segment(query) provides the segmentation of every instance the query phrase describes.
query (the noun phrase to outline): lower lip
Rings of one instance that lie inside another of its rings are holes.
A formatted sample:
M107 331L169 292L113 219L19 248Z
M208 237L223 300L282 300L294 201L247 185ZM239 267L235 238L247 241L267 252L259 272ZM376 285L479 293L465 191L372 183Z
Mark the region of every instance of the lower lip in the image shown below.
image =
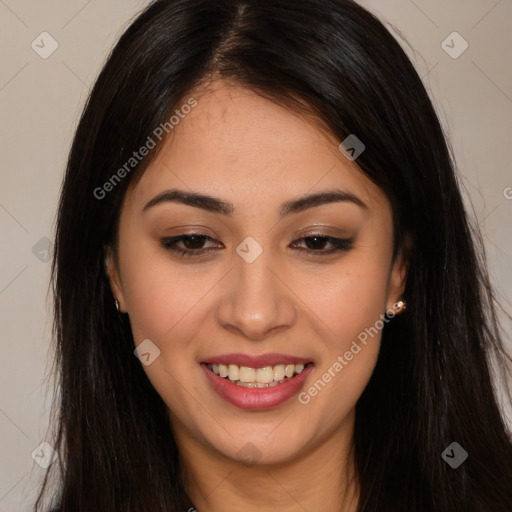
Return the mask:
M221 397L234 406L244 409L264 409L274 407L280 405L289 399L297 393L312 370L314 364L308 364L301 373L275 386L267 388L248 388L234 384L229 380L219 376L209 369L206 363L200 363L213 388Z

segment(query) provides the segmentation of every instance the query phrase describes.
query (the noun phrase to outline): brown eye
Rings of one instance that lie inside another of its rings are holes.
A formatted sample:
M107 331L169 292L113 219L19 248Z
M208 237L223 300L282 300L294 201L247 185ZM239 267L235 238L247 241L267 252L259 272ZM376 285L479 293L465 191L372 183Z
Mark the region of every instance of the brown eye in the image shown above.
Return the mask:
M163 248L169 250L173 251L183 256L192 256L199 255L205 252L209 252L212 248L211 247L207 248L204 247L205 242L210 241L215 242L212 238L206 235L196 234L186 234L168 238L163 238L160 242ZM182 244L181 248L178 244Z
M330 254L342 251L349 251L353 246L353 239L341 239L330 236L325 236L318 234L313 234L299 239L295 243L305 241L306 249L298 249L301 250L305 250L313 254L321 256L322 255ZM329 249L325 249L325 244L330 244L331 248Z

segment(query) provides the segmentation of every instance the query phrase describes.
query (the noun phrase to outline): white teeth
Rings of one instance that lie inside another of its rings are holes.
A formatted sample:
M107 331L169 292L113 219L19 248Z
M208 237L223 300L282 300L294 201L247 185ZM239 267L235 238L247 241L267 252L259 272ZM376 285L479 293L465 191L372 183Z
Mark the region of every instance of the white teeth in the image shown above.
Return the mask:
M283 380L285 376L285 366L281 364L282 365L278 365L273 368L274 375L273 376L273 380L278 381Z
M234 379L246 383L253 382L257 379L255 379L256 375L256 371L254 368L244 367L246 366L241 366L239 370L239 379ZM231 373L230 375L230 380L235 380L231 378Z
M228 376L229 380L234 381L239 380L240 368L236 365L230 364L228 367Z
M273 382L274 378L274 374L272 366L268 366L263 368L258 368L256 371L256 382L264 384L267 384Z
M295 369L295 365L287 365L285 368L285 376L289 378L290 378L293 376Z
M261 368L253 368L244 366L240 366L232 364L228 365L220 364L208 364L208 367L216 374L244 387L272 387L282 382L286 378L290 378L301 373L305 369L305 364L287 364L289 365L280 364L273 367L269 366Z

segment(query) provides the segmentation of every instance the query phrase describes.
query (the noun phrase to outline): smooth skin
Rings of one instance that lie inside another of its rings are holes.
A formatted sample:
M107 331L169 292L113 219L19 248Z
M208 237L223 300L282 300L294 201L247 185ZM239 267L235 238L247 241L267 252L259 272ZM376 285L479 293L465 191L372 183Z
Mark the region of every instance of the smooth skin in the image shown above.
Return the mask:
M302 356L316 365L300 391L306 391L348 350L361 332L372 326L402 297L408 267L401 249L392 262L392 212L386 196L337 148L340 142L309 119L228 81L217 80L190 93L199 103L172 131L160 153L125 197L120 218L118 247L107 255L107 265L112 291L129 317L136 345L149 338L161 353L144 371L167 406L174 435L189 478L187 492L200 512L356 511L359 490L353 467L353 437L356 403L373 373L379 351L380 330L323 389L305 405L295 397L276 407L257 411L237 408L223 400L211 387L199 363L213 356L233 352L257 355L273 352ZM170 188L205 194L233 204L231 215L166 200L144 210L149 201ZM280 217L281 204L320 191L342 190L356 196L365 206L349 201L330 202ZM161 239L193 233L209 237L178 242L176 247L200 254L185 257L161 245ZM249 264L235 250L250 235L264 251ZM314 234L354 240L346 249L322 256L334 246L328 239L306 239ZM243 461L250 443L256 448L254 465Z

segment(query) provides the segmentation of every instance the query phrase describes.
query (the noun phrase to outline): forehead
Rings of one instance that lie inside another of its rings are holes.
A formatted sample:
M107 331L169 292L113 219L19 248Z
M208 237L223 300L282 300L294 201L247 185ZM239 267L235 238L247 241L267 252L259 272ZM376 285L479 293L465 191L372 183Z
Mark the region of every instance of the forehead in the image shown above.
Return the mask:
M240 208L256 200L265 201L265 205L313 192L317 189L341 188L356 194L371 208L378 210L389 207L381 190L362 173L356 163L347 159L338 147L339 141L316 123L259 95L251 90L231 83L220 81L200 90L193 91L184 99L194 98L198 103L186 115L182 114L178 123L171 131L157 157L149 166L136 186L128 191L127 204L139 205L166 189L177 187L224 197Z

